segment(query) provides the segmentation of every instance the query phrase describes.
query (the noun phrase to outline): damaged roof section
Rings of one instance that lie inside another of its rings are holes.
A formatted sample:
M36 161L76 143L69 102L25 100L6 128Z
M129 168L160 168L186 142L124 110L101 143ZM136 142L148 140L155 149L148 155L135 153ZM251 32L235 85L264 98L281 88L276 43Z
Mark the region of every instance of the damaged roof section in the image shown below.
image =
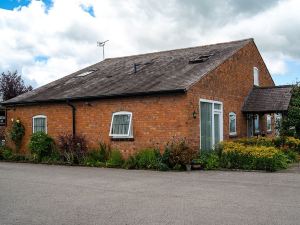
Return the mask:
M183 93L206 74L214 69L254 39L245 39L245 40L181 49L115 58L110 58L93 65L55 81L29 92L4 102L4 105L8 105L34 103L84 99L99 98L105 98L125 96L134 96L151 94L170 93L178 92ZM193 63L188 62L192 59L194 59Z
M284 85L286 86L263 87L256 87L252 90L247 98L246 98L242 111L246 113L260 113L258 112L267 113L280 112L287 111L290 101L292 95L291 90L292 92L292 86L288 85Z

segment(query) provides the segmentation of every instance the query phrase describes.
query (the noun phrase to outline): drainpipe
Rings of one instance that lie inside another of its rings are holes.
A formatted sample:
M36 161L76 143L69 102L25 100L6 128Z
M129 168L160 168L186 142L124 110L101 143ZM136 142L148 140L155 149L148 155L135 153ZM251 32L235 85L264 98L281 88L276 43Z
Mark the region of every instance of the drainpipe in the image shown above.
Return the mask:
M72 109L72 132L73 138L76 134L76 108L73 104L72 105L68 99L67 101L67 105L69 105Z

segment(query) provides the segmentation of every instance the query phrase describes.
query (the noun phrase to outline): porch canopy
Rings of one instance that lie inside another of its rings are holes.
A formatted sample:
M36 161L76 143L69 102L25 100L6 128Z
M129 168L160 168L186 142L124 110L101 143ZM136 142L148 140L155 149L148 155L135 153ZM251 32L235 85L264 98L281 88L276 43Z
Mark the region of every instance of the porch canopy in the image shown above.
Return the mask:
M288 110L289 102L290 104L292 86L288 85L283 85L285 86L262 87L256 87L252 89L252 90L246 99L244 105L242 109L242 112L249 114L259 114L276 113L280 113L284 112Z

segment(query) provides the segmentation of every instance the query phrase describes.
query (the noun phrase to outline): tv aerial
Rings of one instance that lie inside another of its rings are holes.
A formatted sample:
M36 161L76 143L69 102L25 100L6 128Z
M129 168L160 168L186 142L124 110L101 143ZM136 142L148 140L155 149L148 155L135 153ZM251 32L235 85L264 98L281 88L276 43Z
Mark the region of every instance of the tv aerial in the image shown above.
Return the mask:
M102 50L103 56L103 61L105 58L105 43L109 41L110 40L107 40L102 42L98 41L97 40L97 45L98 47L102 47L102 48L103 52Z

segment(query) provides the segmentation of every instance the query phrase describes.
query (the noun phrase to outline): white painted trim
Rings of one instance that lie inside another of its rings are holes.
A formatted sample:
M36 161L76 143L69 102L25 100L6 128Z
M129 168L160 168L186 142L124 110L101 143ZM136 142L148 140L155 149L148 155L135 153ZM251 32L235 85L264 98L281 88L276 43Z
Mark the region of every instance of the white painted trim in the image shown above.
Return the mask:
M259 114L255 114L254 121L254 134L252 135L254 135L260 132L261 128L260 125L260 121ZM258 125L258 130L256 129L255 124L256 124L255 121L257 117Z
M272 130L272 117L269 113L267 116L267 123L266 124L267 128L267 132L271 132ZM270 129L268 129L268 121L270 118Z
M253 83L255 86L259 86L259 69L257 67L253 67ZM257 78L256 75L256 71L257 73Z
M234 112L230 112L229 115L229 135L237 135L237 124L236 113ZM230 132L230 125L231 119L230 121L230 116L232 116L233 115L235 119L234 118L235 123L234 121L235 125L235 132Z
M211 100L205 99L200 98L199 101L199 119L200 141L200 150L201 148L201 102L211 103L212 105L212 119L211 117L212 125L212 146L210 147L214 148L215 138L214 133L214 116L215 114L219 114L220 116L220 141L223 141L224 137L222 136L224 135L223 128L224 119L223 118L223 102ZM220 110L214 109L214 104L219 104L221 105L221 109Z
M47 135L47 116L43 115L35 115L37 116L33 116L32 119L32 133L35 133L34 129L35 125L34 127L35 124L34 119L40 118L44 118L45 120L45 132Z
M110 128L109 136L113 137L114 138L133 138L132 121L132 112L122 111L118 111L120 112L114 112L112 115L111 123ZM129 125L128 133L126 134L121 134L115 135L117 134L112 134L112 131L113 119L115 115L128 115L130 116Z

